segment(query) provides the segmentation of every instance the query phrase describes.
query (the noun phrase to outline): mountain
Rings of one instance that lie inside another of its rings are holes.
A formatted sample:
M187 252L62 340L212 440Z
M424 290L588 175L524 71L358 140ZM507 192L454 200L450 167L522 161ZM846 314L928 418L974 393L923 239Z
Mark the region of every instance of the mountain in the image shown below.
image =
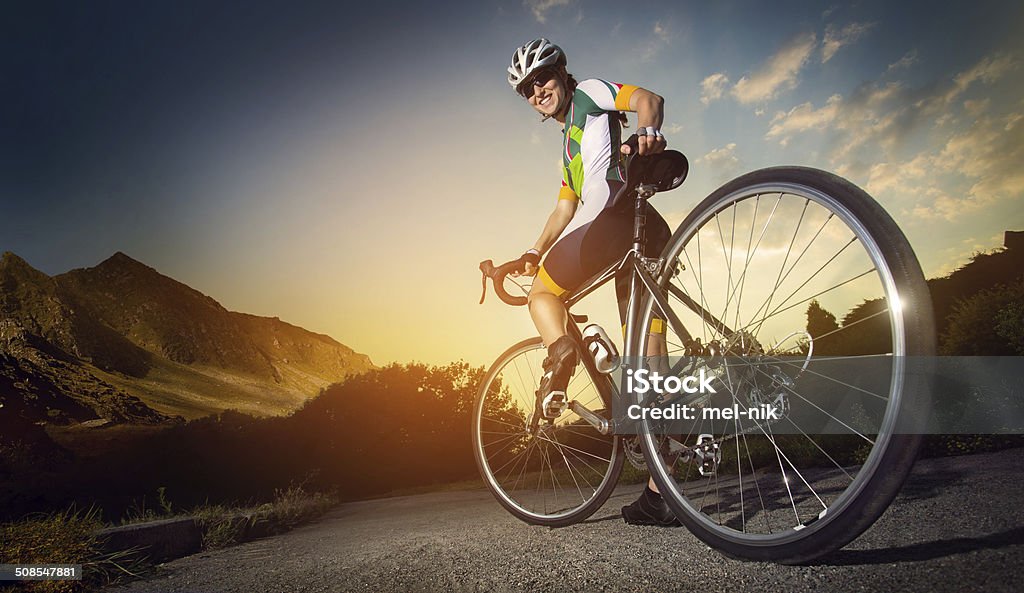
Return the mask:
M64 424L88 421L163 423L175 415L198 417L231 408L257 415L279 415L295 409L325 386L374 367L369 358L327 337L275 319L228 311L219 302L119 252L93 268L78 269L49 278L10 251L0 257L0 405L0 414L16 413L24 418Z

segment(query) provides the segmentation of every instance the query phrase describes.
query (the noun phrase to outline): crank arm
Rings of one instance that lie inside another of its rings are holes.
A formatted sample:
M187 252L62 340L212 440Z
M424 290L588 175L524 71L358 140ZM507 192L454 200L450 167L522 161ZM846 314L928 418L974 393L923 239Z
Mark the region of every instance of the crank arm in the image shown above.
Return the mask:
M587 408L581 403L576 400L572 400L568 405L569 408L603 435L608 435L611 431L611 425L608 420L593 412Z

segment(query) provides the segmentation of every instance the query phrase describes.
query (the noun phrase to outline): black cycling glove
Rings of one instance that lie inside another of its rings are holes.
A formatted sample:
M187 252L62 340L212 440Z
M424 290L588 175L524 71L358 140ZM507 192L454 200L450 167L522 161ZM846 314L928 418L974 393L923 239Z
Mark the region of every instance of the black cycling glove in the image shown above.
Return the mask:
M541 257L536 251L528 251L516 260L517 264L516 271L521 272L519 273L525 272L526 264L529 263L535 266L539 265Z

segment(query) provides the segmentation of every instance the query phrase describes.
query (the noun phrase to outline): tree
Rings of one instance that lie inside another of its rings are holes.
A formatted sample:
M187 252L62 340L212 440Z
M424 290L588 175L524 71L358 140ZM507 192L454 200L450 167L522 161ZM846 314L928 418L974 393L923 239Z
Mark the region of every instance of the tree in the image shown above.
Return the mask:
M830 355L837 353L836 345L838 341L836 337L839 327L835 315L823 308L817 300L812 300L807 309L807 323L806 330L814 340L814 354Z

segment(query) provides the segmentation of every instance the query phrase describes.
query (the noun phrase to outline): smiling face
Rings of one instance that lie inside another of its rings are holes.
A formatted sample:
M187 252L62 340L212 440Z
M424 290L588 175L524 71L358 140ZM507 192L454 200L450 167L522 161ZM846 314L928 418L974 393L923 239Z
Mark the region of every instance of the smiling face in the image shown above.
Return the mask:
M527 99L529 103L535 110L543 115L554 118L558 121L562 122L564 118L559 112L566 95L566 86L564 78L556 75L547 80L544 84L538 84L540 80L533 83L533 95ZM545 76L538 77L543 80Z

